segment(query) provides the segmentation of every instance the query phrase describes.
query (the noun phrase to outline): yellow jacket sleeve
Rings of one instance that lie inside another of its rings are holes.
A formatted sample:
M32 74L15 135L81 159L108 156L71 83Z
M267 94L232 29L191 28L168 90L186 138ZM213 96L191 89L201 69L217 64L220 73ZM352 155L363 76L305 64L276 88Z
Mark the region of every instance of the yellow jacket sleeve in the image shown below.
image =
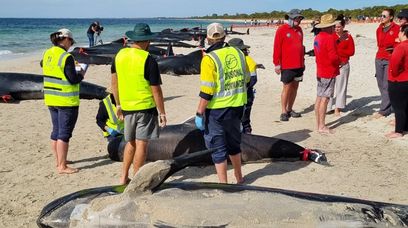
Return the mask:
M214 95L216 86L216 76L217 78L216 66L212 59L208 56L204 56L201 63L200 81L201 83L200 87L200 91L206 94L210 95Z

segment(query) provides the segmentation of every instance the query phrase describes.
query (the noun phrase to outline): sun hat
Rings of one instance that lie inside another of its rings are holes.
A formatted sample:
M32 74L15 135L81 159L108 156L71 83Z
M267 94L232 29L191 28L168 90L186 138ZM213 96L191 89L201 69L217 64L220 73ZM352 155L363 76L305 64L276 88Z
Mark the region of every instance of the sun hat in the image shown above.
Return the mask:
M398 13L397 18L401 19L402 18L407 18L408 20L408 9L403 9Z
M294 9L290 10L288 14L287 13L288 18L293 19L295 19L297 17L301 17L303 20L304 16L300 13L302 12L298 9Z
M241 50L243 50L251 47L247 45L245 45L243 40L239 38L234 38L228 41L228 43L229 45L237 48Z
M337 19L332 15L334 14L323 14L320 19L320 23L315 26L317 28L327 28L335 25L335 24L340 22L339 20L335 20Z
M207 38L213 39L217 39L225 37L225 33L224 28L220 23L213 23L207 26Z
M125 34L129 41L144 41L151 40L157 36L157 33L152 33L150 29L149 25L148 25L144 23L139 23L135 25L133 31L127 31Z
M62 38L65 37L72 39L73 43L73 44L77 42L74 40L72 32L69 29L63 28L61 29L60 29L57 31L58 35L58 37Z

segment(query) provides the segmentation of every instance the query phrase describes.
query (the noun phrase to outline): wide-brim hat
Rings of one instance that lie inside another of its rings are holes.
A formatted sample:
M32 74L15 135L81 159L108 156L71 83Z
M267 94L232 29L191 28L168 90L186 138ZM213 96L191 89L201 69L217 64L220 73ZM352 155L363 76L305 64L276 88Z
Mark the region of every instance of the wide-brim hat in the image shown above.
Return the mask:
M304 16L300 13L302 12L298 9L293 9L289 11L288 14L285 14L289 17L287 18L294 19L297 17L301 17L303 20Z
M151 32L149 25L148 25L144 23L139 23L134 26L134 30L125 32L125 35L128 39L130 41L146 41L154 39L159 34Z
M341 21L335 19L337 18L333 16L335 15L329 14L323 14L320 19L320 23L314 26L317 28L327 28L333 26Z
M235 47L241 50L243 50L251 47L247 45L245 45L243 40L239 38L234 38L230 40L229 39L228 43L230 46Z
M403 9L398 13L397 18L407 18L408 20L408 9Z

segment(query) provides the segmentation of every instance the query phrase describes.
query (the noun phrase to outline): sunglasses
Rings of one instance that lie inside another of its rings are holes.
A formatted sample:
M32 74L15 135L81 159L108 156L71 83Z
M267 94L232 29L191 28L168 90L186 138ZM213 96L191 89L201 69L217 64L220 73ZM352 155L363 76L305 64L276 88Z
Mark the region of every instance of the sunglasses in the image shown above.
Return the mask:
M379 16L382 18L386 18L390 16L384 15Z

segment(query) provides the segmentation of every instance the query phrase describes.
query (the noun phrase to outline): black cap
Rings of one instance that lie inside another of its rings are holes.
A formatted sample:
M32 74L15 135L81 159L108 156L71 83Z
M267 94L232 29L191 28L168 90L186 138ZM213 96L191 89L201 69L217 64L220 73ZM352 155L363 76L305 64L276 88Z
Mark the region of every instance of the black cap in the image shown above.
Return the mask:
M408 9L403 9L398 13L397 18L407 18L408 20Z

